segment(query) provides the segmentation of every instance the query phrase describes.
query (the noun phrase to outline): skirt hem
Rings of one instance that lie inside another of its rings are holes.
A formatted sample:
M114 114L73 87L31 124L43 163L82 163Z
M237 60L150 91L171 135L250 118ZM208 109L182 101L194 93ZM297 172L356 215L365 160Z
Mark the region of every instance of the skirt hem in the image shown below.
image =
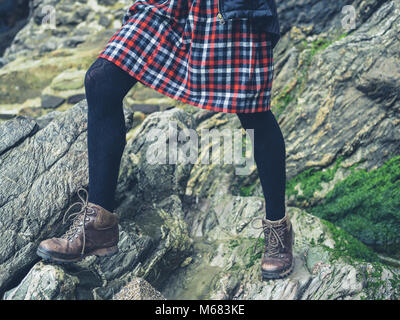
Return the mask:
M227 109L214 106L207 104L202 104L198 102L179 96L173 95L168 92L164 91L161 87L157 87L143 79L140 75L136 74L125 65L117 63L117 60L105 54L100 53L97 58L103 58L113 63L143 84L155 90L160 93L169 97L187 104L190 104L199 108L207 110L216 112L231 113L252 113L265 112L271 110L271 104L269 104L265 107L261 107L256 109L245 109L241 111L237 109Z

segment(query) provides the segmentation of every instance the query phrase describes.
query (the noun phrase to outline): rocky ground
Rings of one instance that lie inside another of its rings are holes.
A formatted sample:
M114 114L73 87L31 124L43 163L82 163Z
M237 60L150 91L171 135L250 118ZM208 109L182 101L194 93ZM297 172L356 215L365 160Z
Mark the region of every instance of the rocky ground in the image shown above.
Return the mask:
M70 266L57 266L41 262L34 252L40 240L62 233L66 227L61 222L63 211L75 200L78 187L87 186L86 115L83 81L86 70L116 29L130 1L98 0L66 1L32 1L33 15L5 52L0 73L0 198L0 295L5 299L353 299L400 299L400 192L399 121L400 1L352 1L357 16L355 30L344 29L342 24L344 0L325 4L315 0L287 1L279 5L283 36L275 51L275 74L273 110L279 121L285 138L287 155L287 206L295 231L295 270L287 279L261 282L259 271L262 243L252 252L260 230L251 227L252 219L261 215L262 194L256 167L252 165L250 176L237 176L234 164L206 165L199 164L151 165L144 158L150 147L145 135L155 128L167 133L169 123L174 120L180 129L195 129L201 136L201 128L237 129L241 126L235 115L210 112L186 105L137 84L124 101L128 132L117 191L118 213L121 219L119 253L111 259L91 257ZM56 30L41 30L42 6L55 5L59 17Z
M38 243L43 239L62 232L61 217L66 205L72 202L78 187L87 185L87 156L85 150L86 104L82 102L56 117L44 127L33 125L34 129L19 135L18 142L11 141L0 157L1 169L0 242L7 245L1 248L0 288L5 291L4 299L110 299L124 286L137 277L144 278L169 299L205 299L324 299L397 298L399 293L399 270L380 261L376 254L341 229L296 207L288 207L296 235L296 269L287 280L260 282L259 266L262 244L253 252L259 230L251 228L251 221L261 214L262 198L254 196L238 196L222 190L209 197L201 197L188 190L189 182L207 169L207 165L177 164L149 165L145 156L151 144L146 138L146 133L155 128L168 133L169 123L174 120L180 128L198 128L216 121L221 116L215 113L205 120L198 122L203 111L194 110L190 113L179 108L154 113L147 117L128 142L123 158L118 193L119 206L117 210L121 219L119 253L111 259L91 257L70 266L62 267L40 262L35 253ZM234 165L232 165L220 173L235 180ZM5 136L18 132L13 125L3 131ZM126 113L128 127L133 114ZM232 120L227 125L238 124Z

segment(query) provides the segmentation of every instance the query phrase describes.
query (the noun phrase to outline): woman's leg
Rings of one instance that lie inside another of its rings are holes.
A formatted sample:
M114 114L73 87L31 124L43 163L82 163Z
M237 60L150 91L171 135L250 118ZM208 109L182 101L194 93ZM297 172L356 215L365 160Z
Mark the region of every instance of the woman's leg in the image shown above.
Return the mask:
M107 256L118 252L119 231L118 226L118 216L112 212L114 208L114 197L118 176L121 157L126 143L126 131L122 103L125 96L137 80L114 64L103 58L98 58L87 71L85 78L85 85L88 108L88 137L89 175L89 196L84 198L79 194L81 190L87 195L86 189L78 189L78 195L82 201L80 211L76 213L74 220L69 230L59 238L52 238L42 241L37 250L37 254L45 260L66 263L79 261L87 255ZM66 214L79 202L71 205L65 213Z
M85 77L85 87L88 106L88 138L89 178L89 197L88 201L101 206L106 209L112 212L115 207L114 199L118 176L121 158L126 142L126 131L123 110L123 100L128 92L137 81L136 79L114 64L103 58L98 58L91 66L88 70Z
M266 218L269 220L279 220L285 216L285 197L286 175L286 153L284 139L278 123L270 109L269 111L257 113L236 113L242 125L245 129L254 129L254 156L258 171L261 184L266 202Z

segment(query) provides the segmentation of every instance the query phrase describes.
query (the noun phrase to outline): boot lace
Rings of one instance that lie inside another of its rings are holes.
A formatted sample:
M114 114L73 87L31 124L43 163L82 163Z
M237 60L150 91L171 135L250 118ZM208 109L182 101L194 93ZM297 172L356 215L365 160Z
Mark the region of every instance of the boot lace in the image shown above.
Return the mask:
M254 254L258 245L260 237L263 232L267 233L268 238L266 242L266 252L268 256L277 256L280 251L280 247L285 248L283 240L285 231L285 225L279 226L274 226L267 221L266 224L259 227L254 226L254 222L258 220L264 220L260 216L252 220L252 227L255 229L262 229L258 237L253 250L253 254Z
M73 218L73 223L67 231L61 238L67 239L69 241L78 236L78 232L81 228L83 232L83 244L81 252L82 256L84 253L86 243L85 228L85 221L88 221L87 215L91 215L95 213L94 209L89 206L88 197L88 192L83 188L79 188L77 194L81 201L75 202L68 208L64 214L62 223L65 224L69 219ZM80 206L80 210L71 214L67 218L67 214L71 211L70 210L76 206ZM83 192L85 194L85 198L81 196L80 192Z

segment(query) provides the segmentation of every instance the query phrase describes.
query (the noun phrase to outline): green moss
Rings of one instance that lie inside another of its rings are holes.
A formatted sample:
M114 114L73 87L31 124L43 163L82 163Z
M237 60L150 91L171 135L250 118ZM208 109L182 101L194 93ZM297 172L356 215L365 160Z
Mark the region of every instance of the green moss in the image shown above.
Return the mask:
M252 196L254 195L254 192L257 186L257 184L251 184L253 185L245 186L241 186L240 189L240 196L245 196L243 197Z
M389 281L392 288L391 291L391 299L399 299L400 295L400 275L394 271L389 267L378 262L371 264L372 270L368 271L366 268L363 275L366 284L365 287L365 295L360 298L366 301L366 299L373 300L378 300L387 299L384 288L387 287L387 281ZM391 278L386 280L382 279L384 268L391 272Z
M231 239L228 244L228 247L235 253L231 253L240 257L233 266L229 269L230 271L247 269L250 268L261 261L262 256L264 247L264 240L261 236L258 240L255 238L249 237L251 238L245 238ZM254 252L254 247L257 241L258 241L257 248Z
M398 258L400 258L400 156L396 156L389 160L380 168L368 172L365 170L355 170L342 181L336 184L334 188L325 197L323 202L310 209L310 213L330 221L342 228L364 243L379 251ZM311 190L306 190L304 198L311 198Z
M257 263L259 263L262 256L265 243L264 244L264 239L260 237L258 240L257 246L258 250L254 252L254 247L257 240L256 238L249 238L250 242L250 243L247 244L247 247L244 252L244 255L246 259L246 263L245 268L250 268L256 264Z
M310 42L308 42L305 40L301 43L300 48L304 49L308 49L310 50L310 54L307 61L308 61L308 65L311 64L311 61L316 54L322 51L323 51L335 42L347 36L346 32L345 34L340 34L332 38L333 37L327 38L320 38Z
M395 288L396 291L395 291L398 296L400 296L400 274L398 273L393 273L393 278L388 280L390 281L392 287Z
M310 61L318 52L323 51L327 48L333 43L347 36L346 32L345 34L342 34L330 39L322 38L315 40L309 43L308 44L306 40L303 41L302 45L306 48L310 48Z
M238 246L239 246L240 242L239 244L239 240L235 239L233 239L229 241L228 246L231 250L232 249Z
M308 201L313 198L314 192L318 190L322 190L321 182L327 182L332 181L338 169L343 161L343 157L339 157L332 168L325 170L321 171L316 168L310 168L304 171L293 178L286 183L286 193L289 197L293 194L299 202ZM302 192L301 196L298 191L294 188L299 185ZM355 164L352 168L359 165L360 164Z
M305 40L297 47L302 53L302 59L301 59L296 73L296 77L290 84L286 85L283 89L272 101L272 109L277 118L286 108L286 107L294 101L297 102L297 100L306 86L308 78L309 69L314 56L319 52L323 51L333 43L347 36L347 34L343 34L330 38L321 38L311 42L310 43Z
M274 99L273 106L274 104L274 112L277 116L282 113L291 102L295 99L296 95L296 90L292 90L296 87L297 81L294 84L285 86L281 92Z
M45 67L41 66L36 68L29 69L29 72L23 71L14 71L0 75L0 100L2 104L11 104L22 103L26 100L40 96L43 88L49 85L54 77L61 71L61 67L50 65Z
M331 253L331 259L334 260L341 258L346 260L350 262L359 261L375 262L379 260L377 254L354 237L348 233L344 230L338 228L333 224L329 221L321 220L321 221L327 228L333 239L335 243L334 249L323 245L325 249Z

